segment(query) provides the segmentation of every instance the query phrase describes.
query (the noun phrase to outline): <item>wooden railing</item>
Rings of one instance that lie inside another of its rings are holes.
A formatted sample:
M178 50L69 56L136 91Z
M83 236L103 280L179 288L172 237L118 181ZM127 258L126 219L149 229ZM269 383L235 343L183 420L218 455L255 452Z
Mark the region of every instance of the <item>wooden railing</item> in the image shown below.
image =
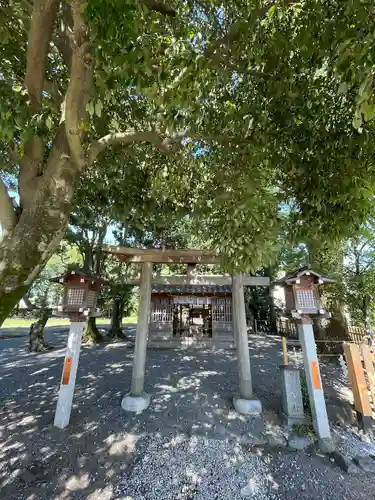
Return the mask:
M351 341L357 344L362 344L367 342L367 333L365 329L365 328L360 327L350 326L349 325L348 330Z
M277 318L277 326L278 334L283 335L290 339L298 339L298 335L297 326L294 320L290 318ZM349 326L348 329L349 338L347 341L355 343L359 345L367 342L367 333L365 328L361 327ZM327 340L331 339L341 343L345 339L332 339L328 332Z
M289 318L277 318L277 330L279 334L291 339L298 339L298 333L296 324L294 320Z
M353 394L354 402L354 406L356 411L359 427L366 431L371 424L373 412L375 405L375 383L374 354L366 343L359 346L353 343L343 343L344 351L347 368L347 374ZM364 330L361 328L360 336ZM373 408L371 406L371 399L372 403Z

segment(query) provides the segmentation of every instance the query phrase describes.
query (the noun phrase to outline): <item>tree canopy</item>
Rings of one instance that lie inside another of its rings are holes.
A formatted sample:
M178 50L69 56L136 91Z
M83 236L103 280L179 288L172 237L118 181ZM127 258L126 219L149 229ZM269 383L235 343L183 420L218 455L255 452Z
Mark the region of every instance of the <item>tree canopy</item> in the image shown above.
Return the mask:
M134 182L134 195L151 201L147 210L181 217L188 212L204 242L224 255L227 268L252 270L271 261L277 253L278 237L284 213L292 215L290 233L295 237L309 234L316 240L332 243L356 233L373 209L374 167L374 103L373 99L374 57L374 5L357 0L249 1L186 1L130 0L112 1L8 0L0 12L4 35L0 41L0 158L1 162L0 215L3 237L0 243L0 323L33 281L56 248L67 227L74 191L81 181L101 180L104 169L113 192L109 202L119 202L118 182ZM122 206L126 217L137 212L126 201Z

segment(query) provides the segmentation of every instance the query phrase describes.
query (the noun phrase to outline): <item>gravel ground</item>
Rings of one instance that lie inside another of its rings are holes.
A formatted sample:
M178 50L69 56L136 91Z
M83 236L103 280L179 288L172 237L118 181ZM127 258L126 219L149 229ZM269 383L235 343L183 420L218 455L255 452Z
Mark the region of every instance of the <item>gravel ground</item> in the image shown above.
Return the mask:
M279 443L284 444L278 414L280 396L279 383L280 345L276 339L253 338L251 345L254 389L264 405L264 418L246 418L233 412L231 401L237 387L235 351L185 350L149 350L147 360L146 389L152 396L152 405L141 415L128 415L120 409L121 397L129 390L133 351L121 343L97 347L85 347L82 351L70 427L63 431L52 426L66 340L67 329L48 329L47 339L56 349L42 354L31 354L26 351L27 338L0 340L0 499L5 500L46 500L87 499L91 500L226 499L248 498L271 499L319 498L330 500L375 499L375 480L358 470L356 475L345 475L328 459L321 456L291 453L285 448L273 448L265 444L270 433L279 437ZM371 452L375 447L360 441L355 433L349 434L339 427L336 433L344 450ZM329 408L339 408L337 397L345 383L337 381L329 386ZM332 379L334 367L327 366L327 376Z
M318 498L322 500L339 499L344 500L359 499L368 500L374 498L373 488L374 482L370 480L368 484L363 484L364 474L348 479L329 462L320 457L274 451L270 452L261 447L250 449L240 445L212 439L192 436L194 437L168 440L157 437L153 437L144 453L142 460L136 464L129 475L119 480L114 490L114 498L145 500L161 498L168 500L176 499L183 500L213 500L251 498L259 500L304 499Z

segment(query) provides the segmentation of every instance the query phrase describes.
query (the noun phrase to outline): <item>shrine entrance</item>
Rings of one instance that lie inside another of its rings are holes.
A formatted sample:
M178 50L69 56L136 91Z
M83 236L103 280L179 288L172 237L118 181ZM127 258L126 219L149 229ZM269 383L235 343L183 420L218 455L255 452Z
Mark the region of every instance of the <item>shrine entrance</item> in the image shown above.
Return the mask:
M211 304L204 304L200 305L190 304L174 304L173 321L173 337L205 337L209 338L212 337L212 308Z
M244 293L244 286L269 286L269 278L246 275L242 273L218 275L199 275L194 271L197 264L206 265L221 264L221 258L215 252L204 250L144 249L107 247L105 251L117 256L121 261L141 264L141 277L127 279L124 284L140 285L140 298L136 334L131 389L123 398L121 405L125 411L144 411L150 405L150 397L144 390L147 344L156 339L168 342L177 340L173 335L186 332L190 335L196 331L214 337L208 341L213 344L224 336L225 340L231 340L235 346L238 360L239 392L233 399L235 410L245 414L259 414L261 410L261 402L253 396ZM185 275L153 275L153 264L187 264Z

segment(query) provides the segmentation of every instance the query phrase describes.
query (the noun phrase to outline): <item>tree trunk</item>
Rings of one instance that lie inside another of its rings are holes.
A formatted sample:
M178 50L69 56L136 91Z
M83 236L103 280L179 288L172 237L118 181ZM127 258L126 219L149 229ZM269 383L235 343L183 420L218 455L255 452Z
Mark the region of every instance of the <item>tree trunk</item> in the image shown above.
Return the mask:
M345 314L345 307L343 303L335 303L332 308L332 316L330 320L318 320L314 322L314 331L316 340L336 340L344 342L346 341L350 341L348 326ZM323 353L342 354L342 343L326 343L322 342L317 344L318 352Z
M24 146L24 154L18 159L19 167L18 184L20 199L20 206L18 211L11 212L11 201L4 189L0 189L0 202L2 199L2 225L6 226L0 244L0 325L20 300L56 249L66 229L71 207L74 184L81 171L85 168L87 161L83 144L85 133L82 126L88 119L86 107L88 100L93 98L94 89L92 76L94 64L90 55L90 30L85 21L83 0L70 2L73 27L69 35L71 51L69 59L69 70L68 87L64 98L60 121L51 147L45 148L41 137L36 135L27 140ZM30 2L32 9L28 43L25 82L31 113L36 115L42 108L43 84L46 80L46 65L55 19L60 3L54 0L49 2Z
M88 272L93 272L93 253L92 248L89 242L86 242L84 249L84 256L83 269Z
M367 295L363 297L362 302L362 307L363 321L366 328L367 328L368 318L368 312L369 298Z
M29 350L32 352L38 352L46 350L50 347L48 345L44 339L44 329L47 322L52 312L50 309L42 309L40 313L40 317L36 322L31 325L29 333Z
M273 287L271 286L269 287L268 288L268 301L269 305L270 323L270 331L273 333L277 333L277 317L274 298L273 291Z
M84 329L83 339L84 343L93 344L99 343L103 341L103 338L98 329L96 323L96 318L94 317L89 317L86 322L85 331Z
M45 173L39 177L34 197L24 208L16 226L4 236L0 243L0 326L27 291L34 280L57 248L66 229L71 207L74 183L79 172L64 154L66 139L65 134L58 139L60 147L50 156Z
M122 326L122 318L124 303L123 299L119 297L114 297L112 304L112 311L111 324L110 329L108 335L111 338L116 339L126 339L126 335L123 333Z

